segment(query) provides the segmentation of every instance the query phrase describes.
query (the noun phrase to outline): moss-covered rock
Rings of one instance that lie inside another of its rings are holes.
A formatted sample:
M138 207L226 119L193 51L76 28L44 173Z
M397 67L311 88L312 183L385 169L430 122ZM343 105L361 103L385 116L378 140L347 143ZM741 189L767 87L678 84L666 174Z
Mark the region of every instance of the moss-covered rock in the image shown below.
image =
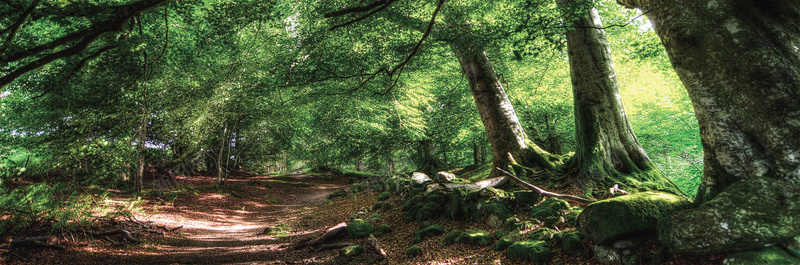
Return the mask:
M356 246L350 246L339 249L339 255L345 257L349 258L353 258L363 253L364 252L364 248L363 247L359 245L354 245Z
M565 221L565 222L571 226L576 227L577 225L577 219L580 214L584 210L581 208L573 208L571 211L563 216Z
M360 219L354 219L348 223L346 231L348 236L352 239L358 239L367 237L374 232L374 227L368 222L364 220Z
M492 244L493 240L490 233L482 229L476 228L471 228L461 233L456 241L459 243L481 246L487 246Z
M388 199L390 196L391 195L389 191L385 191L380 193L377 195L377 200L382 201Z
M522 239L522 236L519 230L520 229L513 229L498 240L492 247L493 250L501 251L507 249L510 245L519 241Z
M439 243L440 246L444 246L453 244L457 241L461 234L461 231L456 229L449 232Z
M573 230L569 230L557 234L553 237L562 241L562 248L565 252L570 253L578 252L583 250L583 244L582 240L583 236L579 231Z
M511 216L510 211L504 204L496 203L489 203L491 204L482 205L480 208L481 216L485 223L490 226L495 227L501 227L505 224L505 220Z
M550 217L545 217L543 221L543 225L544 227L553 228L555 229L557 226L565 222L564 218L561 216L548 216Z
M525 230L532 229L542 224L541 223L541 222L535 219L532 221L526 221L518 223L515 223L515 228L517 228L521 230Z
M578 217L578 230L599 245L607 244L616 239L639 237L655 235L655 229L659 221L674 212L692 207L691 203L681 196L663 192L650 191L599 201L588 205Z
M724 259L724 264L729 265L772 264L800 264L800 259L791 255L782 249L774 246L760 250L740 252L731 253Z
M531 217L541 219L552 216L559 216L570 208L569 204L565 201L560 199L554 198L548 198L536 206L532 207L531 212Z
M343 189L339 189L328 195L327 198L328 199L340 198L347 197L348 193Z
M532 206L537 204L541 202L542 200L542 196L538 193L531 191L516 191L512 193L516 203L525 206Z
M659 240L674 252L703 254L705 253L744 251L761 249L767 246L783 244L800 235L800 187L795 183L768 178L752 178L731 184L715 197L696 208L674 213L658 224Z
M527 261L536 264L546 264L550 262L551 258L551 251L549 246L545 241L528 240L517 242L508 247L506 254L510 259Z
M439 225L438 224L434 224L426 227L422 229L417 232L417 235L424 237L438 236L439 235L443 234L444 232L443 228Z
M526 236L526 239L533 240L541 240L539 241L549 240L553 238L553 237L557 232L554 230L549 228L543 227L542 227L530 233Z
M415 246L408 248L405 253L408 255L408 256L413 257L420 255L422 253L422 249L421 248L417 246Z
M432 192L426 195L418 195L413 197L404 204L403 208L406 212L404 217L404 221L409 222L415 221L420 222L439 216L444 212L447 205L448 197L440 191Z

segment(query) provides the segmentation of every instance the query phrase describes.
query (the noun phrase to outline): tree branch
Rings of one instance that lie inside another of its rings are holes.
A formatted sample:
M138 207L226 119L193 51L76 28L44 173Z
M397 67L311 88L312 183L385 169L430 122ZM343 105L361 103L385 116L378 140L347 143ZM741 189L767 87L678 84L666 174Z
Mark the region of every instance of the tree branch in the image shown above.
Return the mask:
M596 201L580 197L569 195L564 195L547 191L536 186L526 182L522 180L510 173L497 167L496 170L503 175L508 177L515 181L515 182L521 186L529 189L544 196L557 198L567 200L569 200L581 203L588 204Z
M11 43L17 32L26 19L27 19L36 7L42 0L35 0L24 12L17 20L15 23L8 28L1 31L0 30L0 34L2 34L9 30L11 30L2 47L0 50L0 55L4 55L4 52L8 47Z

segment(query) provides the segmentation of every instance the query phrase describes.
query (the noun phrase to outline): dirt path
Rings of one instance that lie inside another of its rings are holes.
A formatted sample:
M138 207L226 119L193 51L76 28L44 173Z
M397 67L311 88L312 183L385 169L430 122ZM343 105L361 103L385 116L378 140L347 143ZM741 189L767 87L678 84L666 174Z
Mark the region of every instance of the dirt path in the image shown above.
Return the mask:
M134 214L138 220L172 228L182 226L178 231L162 236L143 234L135 235L146 240L141 243L123 247L115 247L102 240L97 240L71 247L67 250L54 255L31 255L26 261L18 262L24 264L253 264L282 264L325 263L322 258L304 249L296 250L292 247L296 242L316 237L327 227L344 220L346 214L356 211L355 206L330 213L323 213L317 208L332 204L324 202L328 194L348 186L348 179L319 175L297 174L277 176L234 176L221 187L210 186L214 179L209 177L195 177L180 179L185 187L190 187L174 200L151 198L142 206L145 211ZM265 228L284 224L290 228L279 234L263 234Z

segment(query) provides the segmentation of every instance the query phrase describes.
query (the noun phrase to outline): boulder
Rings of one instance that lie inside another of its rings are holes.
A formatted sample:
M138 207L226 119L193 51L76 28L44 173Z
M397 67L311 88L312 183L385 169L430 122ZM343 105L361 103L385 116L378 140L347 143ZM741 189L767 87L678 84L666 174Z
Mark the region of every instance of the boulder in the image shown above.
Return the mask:
M674 213L659 224L659 240L674 252L699 254L759 250L769 246L787 244L800 235L800 188L799 184L766 178L754 178L737 182L724 189L719 195L696 208Z
M800 264L800 259L791 255L779 247L774 246L759 250L738 252L732 253L727 256L722 264L731 265L739 265L762 264Z
M543 241L528 240L516 242L507 248L507 255L510 259L527 261L536 264L548 264L551 259L551 252L548 244Z
M613 248L614 247L608 246L596 245L593 249L594 256L596 260L604 264L622 264L622 256L617 249Z
M494 227L501 227L505 224L505 220L511 217L510 211L504 204L498 203L491 203L480 206L481 219L483 219L487 225Z
M565 201L560 199L554 198L548 198L536 206L532 207L531 212L531 217L539 219L543 219L546 217L555 216L559 216L565 211L569 210L570 208L569 204Z
M346 229L348 237L352 239L356 239L365 238L369 236L370 234L374 232L374 227L368 222L364 220L360 219L354 219L348 223Z
M553 237L562 240L563 250L568 253L574 253L583 250L583 243L582 241L583 235L579 232L575 230L565 231L557 234Z
M457 178L456 177L456 176L452 173L441 171L442 172L438 172L432 179L434 182L441 183L449 182Z
M658 222L674 212L690 208L692 204L683 197L664 192L648 191L604 200L590 204L578 215L578 230L591 239L598 245L610 244L614 240L647 236L655 236Z
M511 245L516 242L521 240L522 238L521 231L520 233L519 229L515 229L507 233L496 242L492 247L493 250L501 251L506 249Z
M538 193L531 191L515 191L514 193L513 191L513 196L516 202L521 205L528 206L536 205L542 201L542 196Z
M456 242L461 243L480 246L486 246L491 245L493 240L490 233L482 229L476 228L471 228L461 233Z
M432 181L430 177L427 175L423 173L419 172L413 172L411 178L416 184L422 184L426 182Z

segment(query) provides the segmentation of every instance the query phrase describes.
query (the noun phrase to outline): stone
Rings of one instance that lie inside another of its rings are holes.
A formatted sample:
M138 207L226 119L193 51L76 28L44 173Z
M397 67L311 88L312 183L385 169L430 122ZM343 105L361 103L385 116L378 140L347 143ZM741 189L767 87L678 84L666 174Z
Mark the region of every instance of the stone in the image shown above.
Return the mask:
M659 220L664 219L674 212L690 208L692 204L681 196L663 192L649 191L609 199L596 202L589 205L578 215L578 230L599 245L609 244L616 240L628 238L636 238L648 236L655 236Z
M800 264L800 260L778 247L774 246L759 250L738 252L735 252L728 255L723 262L722 264L731 265L770 264Z
M437 236L443 234L444 232L443 228L440 225L436 224L435 225L431 225L422 229L417 232L417 236L418 235L422 237L426 237Z
M575 207L568 213L563 216L566 223L570 225L571 226L576 227L577 225L577 218L583 210L584 209Z
M356 239L365 238L369 236L370 234L374 232L374 227L368 222L361 219L355 219L349 222L346 229L348 237L352 239Z
M413 172L411 178L416 184L422 184L426 182L432 181L430 177L427 175L423 173L419 172Z
M494 227L501 227L505 225L505 220L511 217L510 211L504 204L496 203L491 203L480 206L480 210L482 218L487 225Z
M340 189L339 189L328 195L327 198L328 200L336 198L342 198L347 196L348 194L346 190Z
M352 258L361 254L365 251L363 247L359 245L354 245L356 246L350 246L339 249L339 255L344 257L351 258Z
M531 212L531 217L541 219L552 216L559 216L570 208L569 204L565 201L560 199L554 198L548 198L539 204L532 207Z
M800 186L794 183L768 178L752 178L731 184L715 197L696 208L674 213L659 223L659 240L673 252L680 253L700 254L757 250L770 246L783 244L789 242L800 235Z
M377 202L373 205L372 210L377 210L381 209L384 206L385 202L383 201L379 201Z
M535 240L541 240L539 241L549 240L553 238L557 233L555 230L549 228L543 227L542 227L528 234L526 238L528 239Z
M572 253L579 252L583 250L583 243L582 239L583 235L579 232L575 230L568 231L562 232L553 237L561 238L562 243L563 247L561 248L568 253Z
M513 230L507 233L496 242L492 247L493 250L501 251L506 249L511 245L516 242L521 240L522 238L521 232L517 229L513 229Z
M604 264L619 264L622 262L622 258L619 252L615 248L608 246L596 245L593 250L595 259L600 262Z
M487 246L492 244L493 240L490 233L482 229L476 228L470 228L459 235L458 239L456 241L457 243L461 243L479 246Z
M391 193L387 191L386 191L379 193L377 196L377 200L382 201L388 199L391 195Z
M409 248L405 252L408 256L413 257L420 255L422 252L421 248L417 246L414 246Z
M538 193L531 191L516 191L512 193L516 203L525 206L532 206L537 204L541 202L542 200L542 196Z
M548 264L551 259L551 252L550 247L547 242L534 240L527 240L525 241L519 241L509 246L506 253L509 258L513 260L521 260L530 262L536 264Z
M456 176L452 173L442 171L440 172L439 172L431 179L435 182L440 183L444 183L449 182L457 178L456 177Z
M461 234L461 231L456 229L449 232L439 243L440 246L444 246L453 244L457 241Z

